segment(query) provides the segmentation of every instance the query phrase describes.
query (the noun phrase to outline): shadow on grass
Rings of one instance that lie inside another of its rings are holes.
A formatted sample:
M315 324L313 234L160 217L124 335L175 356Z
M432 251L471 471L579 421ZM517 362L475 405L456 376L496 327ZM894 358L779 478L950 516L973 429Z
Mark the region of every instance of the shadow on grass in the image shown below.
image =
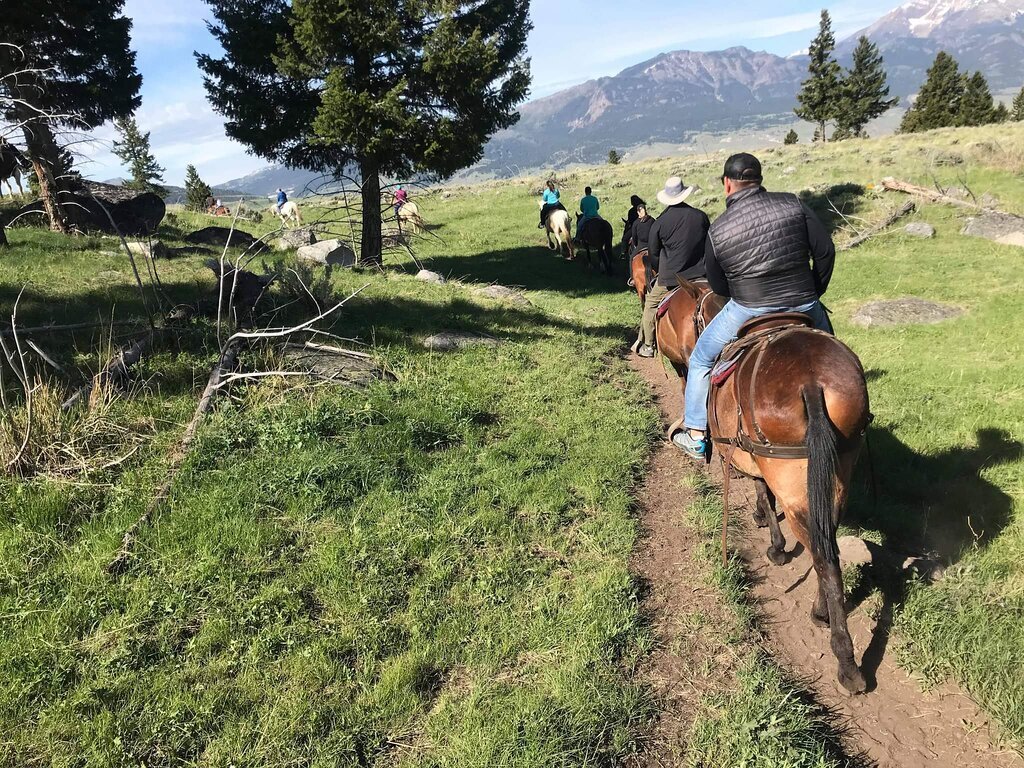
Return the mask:
M1012 519L1013 498L982 476L985 468L1020 461L1024 455L1024 445L999 428L986 428L977 430L977 445L946 449L934 454L919 454L885 428L872 428L868 434L878 489L877 505L859 493L851 502L848 523L881 531L886 539L883 547L869 543L873 561L862 570L860 583L847 600L851 609L861 604L877 588L883 600L870 641L863 654L862 667L871 688L887 648L894 617L906 598L908 582L903 566L907 554L927 553L912 570L929 582L940 568L957 562L971 546L983 546L998 536Z
M530 290L558 292L569 298L581 298L618 293L625 289L625 263L617 257L614 263L615 274L609 277L592 270L588 271L580 257L575 261L569 261L548 250L542 243L532 246L481 253L470 258L437 256L429 258L429 268L449 276L485 283L496 283Z
M847 223L844 217L856 216L865 206L864 196L866 191L862 185L851 183L845 183L831 186L822 190L807 190L799 194L800 199L817 214L832 236Z

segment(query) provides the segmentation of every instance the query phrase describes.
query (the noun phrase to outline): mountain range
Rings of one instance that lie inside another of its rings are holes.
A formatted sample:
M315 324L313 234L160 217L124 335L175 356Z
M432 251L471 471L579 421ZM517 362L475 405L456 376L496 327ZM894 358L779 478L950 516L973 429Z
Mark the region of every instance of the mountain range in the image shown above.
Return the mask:
M504 176L539 167L562 167L575 162L593 163L603 160L611 148L623 152L649 144L683 145L698 133L720 134L753 129L776 129L796 121L792 112L801 83L807 76L807 59L803 56L782 57L741 47L712 52L678 51L664 53L608 77L588 81L522 105L519 123L495 135L485 149L484 158L469 173ZM1024 0L911 0L837 45L839 63L848 65L858 37L866 34L882 50L892 92L905 103L919 88L934 57L942 49L952 54L966 70L981 70L994 90L1018 89L1024 82ZM308 185L313 174L275 166L219 186L267 196L279 186L298 192Z

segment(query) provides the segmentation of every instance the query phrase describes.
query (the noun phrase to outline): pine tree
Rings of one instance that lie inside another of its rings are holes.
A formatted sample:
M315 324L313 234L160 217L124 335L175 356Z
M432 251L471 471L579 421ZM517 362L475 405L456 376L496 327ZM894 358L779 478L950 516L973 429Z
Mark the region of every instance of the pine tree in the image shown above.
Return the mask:
M784 145L791 145L795 144L799 142L799 137L795 129L791 129L784 138Z
M184 183L186 200L185 201L185 206L187 210L196 211L202 211L206 209L207 200L212 196L212 191L209 185L204 182L200 177L195 166L190 164L186 168L186 174Z
M150 192L164 196L166 191L158 182L163 181L164 168L158 165L150 150L150 132L141 133L133 116L115 119L114 126L121 137L121 141L114 141L113 153L129 167L131 177L125 185L127 188Z
M1006 123L1010 118L1010 111L1003 102L999 102L994 111L993 116L993 123Z
M69 192L76 192L82 189L82 180L80 172L74 168L74 156L68 147L57 149L56 159L48 162L48 167L56 184L63 190ZM41 197L41 190L38 176L34 174L29 177L30 192L37 197Z
M966 84L955 59L944 51L939 53L927 73L926 80L912 107L904 116L900 129L901 133L913 133L937 128L954 126L960 123L961 103Z
M612 165L618 165L622 159L616 149L611 149L608 154L608 163Z
M27 153L33 165L51 228L65 233L71 230L58 193L67 189L56 179L61 152L54 138L54 130L66 125L89 130L115 117L128 115L138 106L141 77L135 68L135 54L129 49L131 20L121 14L125 0L65 0L41 3L37 0L3 0L0 15L0 40L8 45L0 45L0 120L23 127ZM22 72L18 77L8 77L12 72Z
M826 141L826 123L837 116L840 91L840 67L833 57L835 39L828 10L822 10L819 32L809 48L810 61L809 68L810 77L804 81L801 92L797 95L800 106L794 110L797 116L804 120L818 124L816 135L820 135L822 141Z
M995 107L993 98L986 80L979 70L968 79L961 99L958 120L958 125L971 126L977 126L989 124L995 122Z
M1024 121L1024 86L1013 100L1009 118L1014 121Z
M841 94L836 119L838 132L851 137L864 137L864 125L883 114L898 103L898 98L889 98L889 93L883 59L877 47L866 36L862 36L853 54L853 65L842 81L840 90Z
M362 194L361 262L379 263L381 256L381 174L400 179L419 174L443 179L479 160L488 137L519 119L515 107L526 97L530 79L529 62L524 53L530 29L528 0L365 0L209 0L214 20L209 27L225 53L222 58L197 55L210 101L227 120L227 133L259 156L294 167L339 175L352 165L358 167Z

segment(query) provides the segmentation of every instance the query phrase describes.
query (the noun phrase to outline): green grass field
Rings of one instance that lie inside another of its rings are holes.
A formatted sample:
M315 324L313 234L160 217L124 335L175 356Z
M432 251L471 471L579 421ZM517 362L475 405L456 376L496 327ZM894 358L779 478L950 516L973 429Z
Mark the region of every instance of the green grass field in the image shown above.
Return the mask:
M448 188L416 198L433 232L417 250L429 268L461 281L439 286L413 280L409 262L383 273L335 270L331 282L336 297L370 284L341 311L332 331L362 341L398 378L360 391L267 382L235 388L205 425L163 512L144 530L129 571L115 578L104 571L124 532L152 497L217 351L213 328L201 319L142 362L132 395L85 414L52 418L48 434L92 468L84 473L66 453L49 457L46 473L0 484L0 765L256 765L581 766L619 764L640 748L657 706L635 670L653 643L627 561L638 540L632 492L660 426L646 388L619 356L639 309L623 285L552 257L542 246L532 178ZM839 333L865 361L876 420L871 439L880 492L877 507L865 492L853 499L849 527L899 548L936 551L950 567L936 585L910 584L898 596L894 638L902 663L927 683L953 677L999 720L1017 744L1024 742L1024 400L1020 313L1024 251L959 235L964 211L929 204L913 217L936 226L936 239L919 241L895 229L840 257L828 297ZM993 193L1005 210L1024 213L1024 124L812 147L798 145L763 154L769 188L802 191L825 214L830 200L859 228L903 201L872 188L884 175ZM27 325L141 316L128 261L109 238L64 239L39 230L15 229L0 257L0 309L5 318L24 284L18 322ZM841 765L832 736L769 661L751 656L731 695L704 703L685 759L692 765ZM591 183L611 219L636 191L649 200L672 172L706 189L692 200L714 217L724 207L716 180L724 157L713 155L569 172L562 177L565 198ZM909 295L954 304L966 314L940 325L861 330L849 320L861 302ZM67 370L95 370L111 343L106 331L32 337ZM160 278L172 302L191 302L214 285L199 253L159 262ZM441 330L479 331L502 340L501 346L440 354L423 350L422 338ZM503 303L477 296L472 283L521 286L529 305ZM209 219L181 213L160 235L170 246ZM283 306L289 299L276 287L269 298ZM81 378L70 372L58 385L69 388ZM737 587L723 578L724 598Z

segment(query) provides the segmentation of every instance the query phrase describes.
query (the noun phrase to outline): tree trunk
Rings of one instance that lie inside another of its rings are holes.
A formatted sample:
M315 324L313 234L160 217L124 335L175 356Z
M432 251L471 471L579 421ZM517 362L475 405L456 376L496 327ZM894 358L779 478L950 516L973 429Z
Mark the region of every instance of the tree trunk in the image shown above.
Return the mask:
M9 246L9 243L7 239L6 234L4 218L0 215L0 248Z
M50 126L43 120L25 122L24 130L27 153L32 164L39 184L41 201L50 222L50 230L66 234L70 233L66 215L60 200L60 189L53 175L52 170L59 154Z
M822 120L819 124L819 127L821 135L821 141L823 144L828 143L826 128L826 122Z
M382 227L380 181L376 163L365 161L360 162L362 214L362 233L359 264L363 266L380 266L382 262Z

